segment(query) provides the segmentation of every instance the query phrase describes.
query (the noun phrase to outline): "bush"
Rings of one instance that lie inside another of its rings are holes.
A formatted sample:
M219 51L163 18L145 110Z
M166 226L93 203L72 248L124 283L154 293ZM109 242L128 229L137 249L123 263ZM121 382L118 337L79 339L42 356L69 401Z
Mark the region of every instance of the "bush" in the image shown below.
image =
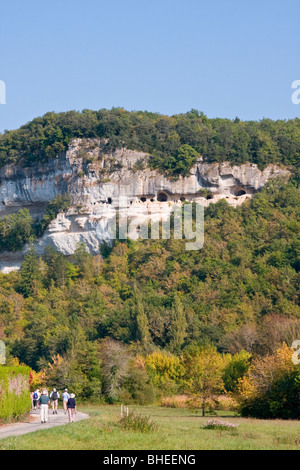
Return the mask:
M150 417L137 414L130 412L128 416L124 416L120 421L120 425L123 429L128 430L137 431L142 433L149 432L153 431L157 429L157 425L150 419Z
M0 366L0 420L16 419L20 416L30 411L31 403L29 388L29 378L30 368L25 366Z
M233 424L228 422L226 422L213 418L204 423L202 427L205 429L222 430L231 430L236 429L238 425Z

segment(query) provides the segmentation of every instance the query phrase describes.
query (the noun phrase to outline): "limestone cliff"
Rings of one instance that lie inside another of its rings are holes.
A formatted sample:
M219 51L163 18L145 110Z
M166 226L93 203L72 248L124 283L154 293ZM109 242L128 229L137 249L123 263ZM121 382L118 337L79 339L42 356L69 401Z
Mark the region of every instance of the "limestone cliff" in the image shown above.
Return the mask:
M8 165L0 171L0 217L27 207L34 216L41 215L47 203L62 193L69 193L72 198L72 205L66 214L59 214L36 244L37 251L41 254L48 243L66 255L73 254L78 242L84 242L90 251L95 254L99 252L99 242L110 239L109 224L116 211L127 211L129 218L134 218L141 223L151 211L151 218L164 219L168 217L174 204L181 205L183 201L195 201L205 206L224 198L233 206L240 204L264 186L269 179L278 176L287 177L290 172L275 165L270 165L262 171L254 164L246 164L239 166L231 166L228 162L209 164L200 159L192 169L190 176L173 181L147 166L147 154L126 149L118 149L110 154L104 153L105 142L98 139L74 139L66 152L47 162L28 167L17 165ZM23 253L0 253L0 269L5 272L19 267L24 255ZM138 236L137 223L130 234L133 238Z

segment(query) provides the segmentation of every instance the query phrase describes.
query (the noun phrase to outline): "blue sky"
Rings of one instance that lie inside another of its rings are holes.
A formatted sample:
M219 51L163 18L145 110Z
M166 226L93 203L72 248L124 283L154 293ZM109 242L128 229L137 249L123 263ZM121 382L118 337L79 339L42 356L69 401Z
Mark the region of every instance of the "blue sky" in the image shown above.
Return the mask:
M170 115L196 108L211 117L222 117L258 120L262 118L285 119L300 117L300 106L291 103L292 81L300 79L300 0L146 0L66 0L46 2L33 0L3 0L0 12L0 80L5 81L7 89L6 105L0 105L0 131L16 128L32 119L49 111L57 111L109 108L117 105L129 110L147 110Z

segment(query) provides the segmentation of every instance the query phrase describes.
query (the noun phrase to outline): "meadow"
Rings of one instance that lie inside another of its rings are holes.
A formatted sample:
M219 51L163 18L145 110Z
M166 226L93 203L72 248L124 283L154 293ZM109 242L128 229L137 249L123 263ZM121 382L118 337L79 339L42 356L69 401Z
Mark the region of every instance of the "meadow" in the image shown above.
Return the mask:
M157 426L155 430L143 433L130 430L125 430L120 427L120 407L116 405L82 405L77 409L90 415L90 419L20 436L7 438L0 441L0 450L295 450L300 448L300 421L272 420L260 420L240 417L233 412L222 411L218 412L218 419L238 425L236 429L220 431L216 430L203 429L202 425L212 416L203 417L186 409L166 408L155 406L133 407L132 411L149 417Z

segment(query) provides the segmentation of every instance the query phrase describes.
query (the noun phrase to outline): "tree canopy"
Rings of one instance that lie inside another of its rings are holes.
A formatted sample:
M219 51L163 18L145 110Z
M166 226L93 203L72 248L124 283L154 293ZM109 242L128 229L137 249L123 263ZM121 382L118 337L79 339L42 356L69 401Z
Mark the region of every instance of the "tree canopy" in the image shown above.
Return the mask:
M69 142L74 138L97 138L104 139L106 143L104 150L109 151L117 147L125 147L146 152L151 156L148 164L171 176L186 175L199 154L208 162L230 161L235 164L250 162L258 164L260 168L272 163L294 166L299 172L300 150L300 119L273 121L269 119L258 121L245 121L216 118L210 119L202 112L192 110L184 114L169 116L143 111L130 112L120 108L112 108L111 110L103 109L95 111L85 109L81 112L73 111L59 113L49 112L12 131L7 131L0 135L0 167L6 164L19 162L24 165L53 158L67 149Z

